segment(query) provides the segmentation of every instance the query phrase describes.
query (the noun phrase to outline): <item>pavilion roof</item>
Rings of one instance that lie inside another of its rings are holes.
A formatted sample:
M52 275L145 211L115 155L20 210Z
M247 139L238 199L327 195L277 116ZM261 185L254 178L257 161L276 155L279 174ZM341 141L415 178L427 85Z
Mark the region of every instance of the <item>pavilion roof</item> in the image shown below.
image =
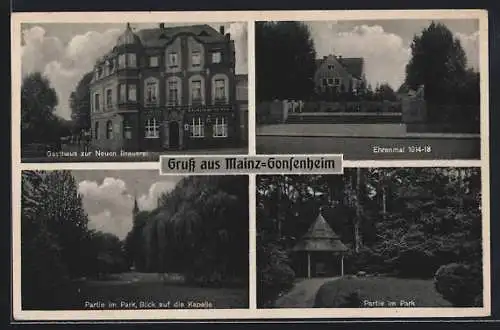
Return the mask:
M338 236L329 225L320 213L313 224L312 224L307 232L294 247L292 251L320 251L343 252L347 251L348 249L342 242Z

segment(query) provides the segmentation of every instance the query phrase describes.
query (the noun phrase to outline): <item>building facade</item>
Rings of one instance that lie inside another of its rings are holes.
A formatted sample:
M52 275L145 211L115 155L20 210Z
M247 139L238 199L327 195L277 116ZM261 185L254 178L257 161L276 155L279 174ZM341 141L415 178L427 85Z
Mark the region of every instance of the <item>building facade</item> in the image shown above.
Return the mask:
M230 147L238 144L240 139L239 114L236 97L235 52L234 44L229 35L224 33L224 26L218 31L208 25L169 27L161 24L156 28L134 32L128 23L125 31L120 35L114 48L107 54L98 60L95 66L93 79L90 86L91 102L92 143L95 147L106 150L147 151L175 150Z
M318 92L324 92L330 89L334 89L338 92L351 92L356 94L366 88L366 81L364 73L364 62L363 58L342 58L341 56L329 55L330 56L325 56L321 59L316 60L316 71L314 77L315 87Z
M239 115L240 139L241 145L246 145L248 141L248 75L240 74L236 76L236 102Z

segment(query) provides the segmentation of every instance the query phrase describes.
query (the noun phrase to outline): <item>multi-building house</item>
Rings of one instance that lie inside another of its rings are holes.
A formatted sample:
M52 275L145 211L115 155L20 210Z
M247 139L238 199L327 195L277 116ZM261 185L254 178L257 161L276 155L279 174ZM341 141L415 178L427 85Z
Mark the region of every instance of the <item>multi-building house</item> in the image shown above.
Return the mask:
M235 49L229 33L225 33L222 26L219 31L207 25L168 27L161 23L157 28L140 30L135 33L128 23L125 30L119 37L114 48L95 63L94 76L90 86L91 96L91 123L93 145L101 149L114 150L144 151L194 149L214 147L230 147L239 143L241 138L240 117L241 107L237 103L237 80L235 72Z
M321 59L316 60L316 71L314 77L315 87L318 92L323 92L334 89L338 92L348 92L357 93L363 90L366 85L366 81L364 73L364 62L363 58L344 58L340 56L330 55L329 56L325 56Z

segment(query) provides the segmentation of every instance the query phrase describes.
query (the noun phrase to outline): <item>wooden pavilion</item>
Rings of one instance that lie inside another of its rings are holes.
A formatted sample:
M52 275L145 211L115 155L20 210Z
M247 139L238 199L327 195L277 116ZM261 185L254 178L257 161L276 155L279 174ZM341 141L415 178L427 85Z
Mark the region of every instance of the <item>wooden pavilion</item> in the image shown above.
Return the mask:
M331 228L322 215L321 210L315 221L310 227L308 231L293 248L298 265L303 265L306 258L307 261L307 268L300 267L298 273L307 273L308 278L315 276L344 276L344 254L349 250L341 241L339 237Z

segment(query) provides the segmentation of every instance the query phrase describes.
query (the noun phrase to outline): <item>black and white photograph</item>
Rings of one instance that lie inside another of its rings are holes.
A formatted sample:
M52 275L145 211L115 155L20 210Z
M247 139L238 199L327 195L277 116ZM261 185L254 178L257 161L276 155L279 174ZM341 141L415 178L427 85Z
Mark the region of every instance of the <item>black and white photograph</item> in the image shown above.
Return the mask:
M160 154L248 154L248 103L247 22L203 23L142 23L124 22L118 23L21 23L21 157L23 162L122 161L157 161Z
M255 23L256 149L257 154L300 154L327 153L342 154L348 160L395 159L480 159L480 70L480 52L481 48L480 19L464 18L460 19L433 19L340 20L332 21L260 21Z
M481 168L430 167L426 168L347 168L342 175L291 175L257 176L256 188L257 264L257 308L363 308L483 307L483 254L481 194Z
M249 189L247 176L159 176L158 171L138 170L56 170L42 171L24 170L22 174L21 231L21 270L19 290L23 311L64 311L190 309L240 309L249 307L249 224L248 203Z

